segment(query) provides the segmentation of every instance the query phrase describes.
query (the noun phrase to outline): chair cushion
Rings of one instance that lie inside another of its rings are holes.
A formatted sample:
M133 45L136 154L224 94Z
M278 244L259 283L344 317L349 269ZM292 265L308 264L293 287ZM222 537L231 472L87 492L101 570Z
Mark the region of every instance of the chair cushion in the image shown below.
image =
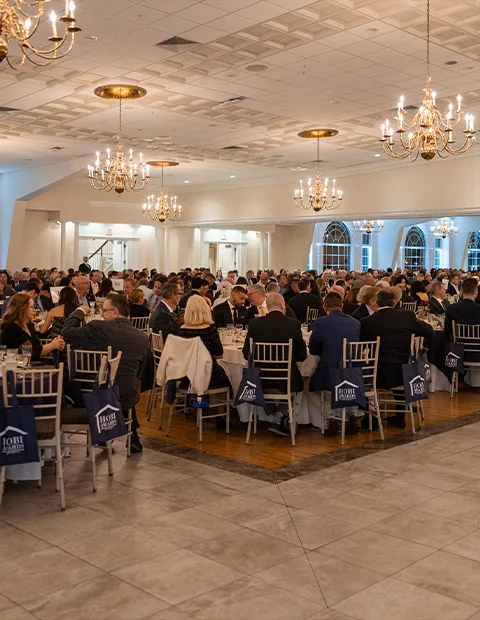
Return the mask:
M61 413L61 425L72 425L77 424L82 425L89 424L88 415L85 408L62 408Z
M39 419L41 420L36 420L37 438L39 440L45 440L52 439L55 435L55 420L43 420Z

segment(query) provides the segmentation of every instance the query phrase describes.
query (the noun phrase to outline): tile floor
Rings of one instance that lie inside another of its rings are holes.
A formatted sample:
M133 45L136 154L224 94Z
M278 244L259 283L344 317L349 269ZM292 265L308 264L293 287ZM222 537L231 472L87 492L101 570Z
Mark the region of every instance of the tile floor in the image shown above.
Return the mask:
M409 620L480 620L480 422L275 484L153 450L127 460L120 448L114 456L115 475L109 478L104 454L98 454L98 493L91 493L91 478L83 447L74 448L72 457L66 461L67 511L61 514L51 467L47 466L41 491L32 483L8 483L0 512L0 620L59 620L101 618L105 620Z

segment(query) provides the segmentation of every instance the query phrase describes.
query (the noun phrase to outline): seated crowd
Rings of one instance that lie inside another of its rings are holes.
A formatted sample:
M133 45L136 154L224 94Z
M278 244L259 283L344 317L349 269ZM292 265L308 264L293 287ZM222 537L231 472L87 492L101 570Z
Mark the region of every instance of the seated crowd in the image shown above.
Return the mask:
M248 330L242 352L246 360L250 352L250 342L292 343L291 391L300 393L305 385L297 364L307 359L307 347L301 325L310 322L309 353L320 357L309 383L310 392L330 392L330 369L341 365L343 341L380 340L377 387L389 390L402 384L402 364L409 362L411 335L424 336L427 348L433 327L416 318L415 309L425 307L433 314L445 316L445 338L452 338L452 321L480 325L480 302L477 275L452 270L384 271L351 272L327 270L319 276L315 271L248 271L243 278L234 269L225 276L219 270L215 275L208 270L187 268L175 273L164 274L152 269L114 271L104 274L90 266L86 256L78 270L23 269L12 274L5 270L0 272L1 344L10 349L17 349L28 343L32 346L32 363L40 363L55 350L61 356L66 344L85 349L123 351L116 379L125 412L133 407L134 423L133 450L142 450L136 429L135 405L139 399L138 382L146 368L149 352L149 336L133 326L129 319L148 316L151 332L162 334L164 343L171 334L187 339L199 337L212 357L210 388L230 386L228 375L217 360L224 354L218 329L239 325ZM289 436L289 422L285 403L270 401L265 410L274 417L269 429L278 435ZM387 419L394 427L405 428L405 413L399 409L397 414ZM348 433L357 433L358 410L349 410ZM85 321L100 300L103 321ZM338 432L338 411L333 411L326 435ZM62 287L56 305L52 298L51 287ZM285 388L271 380L264 388L281 390ZM123 280L123 284L114 286L114 280Z

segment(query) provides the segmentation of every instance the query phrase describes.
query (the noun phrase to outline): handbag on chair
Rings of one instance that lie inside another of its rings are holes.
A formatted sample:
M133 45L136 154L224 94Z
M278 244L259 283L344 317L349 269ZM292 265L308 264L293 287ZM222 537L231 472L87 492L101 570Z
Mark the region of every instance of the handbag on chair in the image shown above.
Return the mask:
M408 364L402 364L402 372L405 398L405 402L408 404L422 400L428 399L427 382L425 378L425 372L417 360L417 361L411 356Z
M365 389L362 368L350 366L346 368L330 368L330 374L331 396L331 409L340 409L348 407L358 406L364 408L366 405Z
M40 462L34 406L30 405L18 405L13 371L7 371L7 383L12 405L5 408L2 399L0 405L0 466L4 466L35 462Z
M235 398L234 407L244 403L263 407L265 403L263 391L260 378L260 368L255 367L253 360L254 350L250 352L248 359L248 366L243 369L241 381Z

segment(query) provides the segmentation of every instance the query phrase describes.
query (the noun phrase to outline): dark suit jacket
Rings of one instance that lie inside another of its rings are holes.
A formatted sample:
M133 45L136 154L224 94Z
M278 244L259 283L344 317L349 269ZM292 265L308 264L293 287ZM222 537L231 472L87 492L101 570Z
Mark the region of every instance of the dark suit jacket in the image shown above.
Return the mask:
M359 306L352 314L351 316L359 321L365 318L370 316L366 304L361 303Z
M90 272L92 269L89 263L81 263L79 266L78 270L82 273L84 274L86 273L90 273Z
M447 309L445 316L445 324L444 328L446 340L453 340L453 336L452 321L458 324L480 324L480 307L474 300L466 299L462 299L457 303L451 304Z
M291 390L294 392L299 392L303 390L303 381L297 363L305 360L307 356L306 345L301 332L301 324L296 320L287 317L278 311L273 311L265 316L255 319L249 323L247 335L243 349L244 358L247 359L250 351L250 337L255 342L280 343L287 343L291 338L293 342L291 384ZM286 389L285 382L265 380L262 383L263 388L277 388L283 391Z
M352 316L354 312L358 309L359 305L358 303L353 303L346 300L343 303L343 310L344 314Z
M456 290L452 284L450 283L449 282L447 289L447 294L451 296L457 295L458 294ZM458 289L461 290L461 284L459 284Z
M89 350L106 350L108 346L112 346L112 353L114 357L121 350L122 355L114 384L119 386L120 397L124 411L132 407L137 401L137 379L141 377L146 363L149 350L149 340L147 335L137 329L125 318L120 318L110 321L92 321L83 325L84 313L78 308L66 320L62 335L67 343Z
M200 293L196 290L191 290L188 294L183 296L181 299L179 303L179 307L184 309L185 308L189 298L194 295L200 295Z
M314 373L311 378L309 386L310 391L330 390L330 368L340 368L342 363L343 347L343 340L345 337L349 341L360 341L360 322L352 317L340 311L332 311L329 316L318 318L314 323L309 343L309 350L311 354L320 356L320 360Z
M403 385L402 364L408 363L410 354L411 334L430 338L433 331L430 325L417 320L414 312L403 310L396 310L392 308L386 308L375 312L372 316L365 318L361 321L361 331L360 336L362 341L374 341L380 335L380 346L377 376L377 387L389 389Z
M444 305L442 306L438 300L432 297L430 297L429 302L430 313L437 315L441 315L446 313L446 310L450 304L446 299L442 301Z
M227 300L219 304L212 310L212 316L217 328L224 328L228 325L232 325L234 323L232 310L231 310ZM239 323L245 326L248 322L248 314L247 309L244 305L237 307L238 319L238 323Z
M179 330L176 318L176 314L168 309L163 301L159 301L152 314L150 320L149 325L154 333L162 333L164 342L169 334L177 335Z
M302 292L289 300L288 303L295 313L298 320L302 323L306 323L306 317L307 307L319 309L320 307L320 298L317 296L310 293Z

